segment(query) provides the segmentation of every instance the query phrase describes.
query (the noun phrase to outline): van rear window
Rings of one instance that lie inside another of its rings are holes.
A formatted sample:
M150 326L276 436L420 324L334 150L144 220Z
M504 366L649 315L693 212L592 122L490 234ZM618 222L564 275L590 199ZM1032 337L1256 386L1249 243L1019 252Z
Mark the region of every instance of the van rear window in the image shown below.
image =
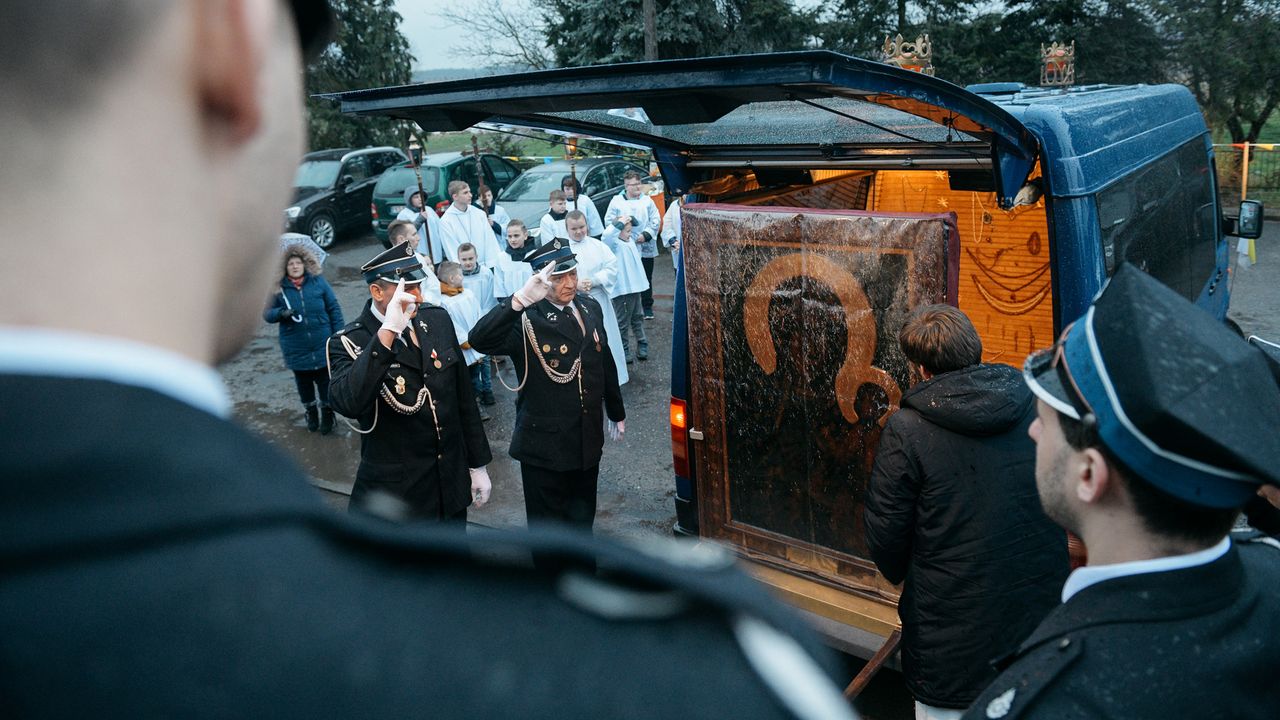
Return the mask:
M1181 146L1171 153L1111 185L1096 195L1097 207L1106 272L1109 277L1123 263L1132 263L1194 302L1216 266L1215 225L1217 215L1208 152L1202 139L1196 139Z

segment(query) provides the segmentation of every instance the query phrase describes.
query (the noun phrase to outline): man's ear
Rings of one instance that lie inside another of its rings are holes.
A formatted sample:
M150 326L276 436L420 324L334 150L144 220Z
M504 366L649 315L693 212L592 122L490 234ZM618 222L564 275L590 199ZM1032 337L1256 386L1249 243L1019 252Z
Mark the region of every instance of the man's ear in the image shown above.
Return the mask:
M1090 504L1098 504L1113 487L1115 478L1102 453L1096 448L1090 447L1081 452L1073 467L1071 480L1075 488L1077 498L1082 502Z
M384 293L381 286L376 283L371 283L369 287L370 294L375 302L382 302Z
M258 90L272 33L272 23L278 22L276 3L259 0L200 0L191 4L197 17L194 36L197 92L206 118L217 126L214 130L234 143L244 143L256 133L261 123L262 109Z

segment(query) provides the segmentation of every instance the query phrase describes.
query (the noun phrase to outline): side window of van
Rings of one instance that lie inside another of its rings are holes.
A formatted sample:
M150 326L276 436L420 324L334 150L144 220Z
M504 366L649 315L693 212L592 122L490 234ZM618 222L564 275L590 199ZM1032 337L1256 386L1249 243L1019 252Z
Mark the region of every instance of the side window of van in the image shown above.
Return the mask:
M1198 139L1183 145L1168 155L1101 191L1096 198L1106 271L1110 276L1122 262L1134 264L1191 300L1197 297L1215 268L1214 201L1208 155L1202 140Z

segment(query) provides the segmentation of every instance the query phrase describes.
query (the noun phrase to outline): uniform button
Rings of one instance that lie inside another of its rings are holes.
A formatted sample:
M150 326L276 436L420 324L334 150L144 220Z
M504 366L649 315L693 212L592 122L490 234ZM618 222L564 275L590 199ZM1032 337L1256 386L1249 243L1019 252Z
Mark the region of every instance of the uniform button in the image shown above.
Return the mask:
M1058 649L1061 651L1064 651L1070 646L1071 642L1069 638L1063 638L1058 645Z
M437 460L442 459L442 454L437 453Z

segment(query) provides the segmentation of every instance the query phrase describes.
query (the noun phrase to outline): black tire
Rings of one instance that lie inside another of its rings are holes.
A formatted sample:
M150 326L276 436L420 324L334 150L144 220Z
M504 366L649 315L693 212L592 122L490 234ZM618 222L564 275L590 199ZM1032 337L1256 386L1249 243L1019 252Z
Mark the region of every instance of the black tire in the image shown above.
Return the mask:
M329 249L337 239L337 229L332 217L328 212L321 212L312 217L308 224L308 233L316 244L323 249Z

